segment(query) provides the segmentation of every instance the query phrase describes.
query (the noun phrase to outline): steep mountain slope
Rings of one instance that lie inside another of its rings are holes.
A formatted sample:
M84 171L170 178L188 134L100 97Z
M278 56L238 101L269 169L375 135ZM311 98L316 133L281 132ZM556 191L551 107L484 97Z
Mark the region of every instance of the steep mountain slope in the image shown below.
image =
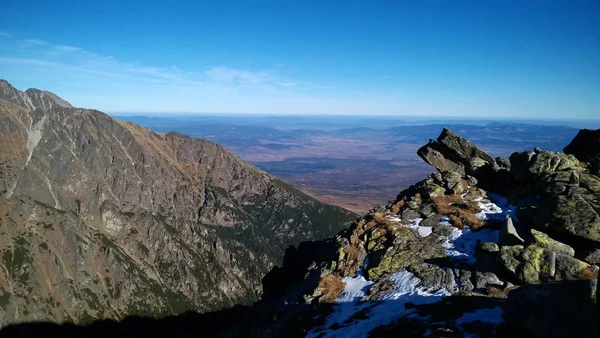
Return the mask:
M261 278L276 264L280 264L287 247L304 241L325 238L344 228L356 215L342 209L323 204L245 162L223 147L208 141L190 138L176 133L159 134L133 124L120 122L99 111L75 108L52 93L31 89L21 93L5 81L0 81L0 279L0 326L13 322L40 320L85 322L99 318L121 318L130 314L159 315L179 313L189 309L207 311L255 301L261 292Z

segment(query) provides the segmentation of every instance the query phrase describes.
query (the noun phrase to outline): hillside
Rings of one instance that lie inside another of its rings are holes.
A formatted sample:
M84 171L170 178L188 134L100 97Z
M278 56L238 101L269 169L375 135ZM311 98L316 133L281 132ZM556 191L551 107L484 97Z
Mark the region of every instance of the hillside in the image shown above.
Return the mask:
M45 320L56 322L88 323L93 320L107 318L119 319L135 314L158 317L191 310L205 312L256 301L261 293L261 279L274 265L281 264L286 249L303 241L326 238L346 227L356 216L346 210L321 203L242 160L230 151L212 142L172 133L157 133L134 124L121 122L99 111L76 108L52 93L33 89L21 92L5 81L0 82L0 326L12 323Z

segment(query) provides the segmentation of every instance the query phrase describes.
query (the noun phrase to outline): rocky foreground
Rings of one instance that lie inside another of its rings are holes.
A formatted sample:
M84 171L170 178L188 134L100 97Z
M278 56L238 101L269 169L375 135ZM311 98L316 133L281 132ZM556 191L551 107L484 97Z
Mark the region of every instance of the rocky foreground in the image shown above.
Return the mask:
M494 158L478 147L449 130L444 130L436 141L432 141L419 150L419 155L439 171L400 193L396 200L383 207L375 209L329 243L330 247L307 259L297 256L278 276L301 275L284 290L278 289L281 300L272 300L270 312L277 320L254 317L246 323L256 335L326 337L397 337L596 337L598 319L595 305L600 251L600 178L594 163L600 156L587 151L591 146L600 144L597 132L581 131L566 151L579 155L585 151L585 157L539 150L515 153L508 159Z

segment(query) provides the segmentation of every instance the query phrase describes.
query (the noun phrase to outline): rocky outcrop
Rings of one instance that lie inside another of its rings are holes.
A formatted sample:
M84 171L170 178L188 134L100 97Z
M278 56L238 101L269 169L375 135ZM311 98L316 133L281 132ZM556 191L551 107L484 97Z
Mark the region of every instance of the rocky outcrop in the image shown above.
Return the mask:
M495 159L482 149L448 129L444 128L436 141L432 140L427 144L420 148L417 153L423 160L434 167L441 172L447 171L456 172L462 175L469 175L477 179L481 187L485 189L500 190L504 190L511 185L509 172L510 164L506 159L501 158ZM489 178L494 176L493 181Z
M161 316L190 310L209 311L240 304L250 304L261 296L261 278L275 265L281 264L285 249L300 242L328 237L344 228L344 223L355 219L355 215L342 209L321 203L242 160L230 151L214 143L174 133L160 134L130 123L118 121L98 111L75 108L52 93L31 89L21 93L3 80L0 84L0 272L0 324L36 320L83 323L102 318L123 318L129 315Z
M589 164L591 171L600 176L600 129L595 130L581 129L571 143L564 148L564 152L567 154L571 154L581 161Z
M372 336L422 335L457 336L549 336L594 337L597 332L594 323L595 284L599 274L597 264L600 246L597 240L598 195L596 187L599 178L574 156L537 149L513 154L509 159L494 159L478 147L445 129L436 141L431 141L419 150L419 155L439 171L401 192L393 202L375 209L335 237L338 257L314 262L305 273L315 279L335 280L336 290L329 290L323 283L303 290L301 297L285 297L286 301L297 298L323 309L323 303L337 302L328 295L339 295L338 306L322 312L307 311L303 316L313 322L325 323L316 328L292 321L288 327L299 327L313 335L342 335L353 328L360 330L376 322L380 325L367 333ZM578 312L577 303L583 304L584 315ZM579 324L561 326L560 321ZM552 325L543 325L551 317ZM397 319L389 322L395 312Z

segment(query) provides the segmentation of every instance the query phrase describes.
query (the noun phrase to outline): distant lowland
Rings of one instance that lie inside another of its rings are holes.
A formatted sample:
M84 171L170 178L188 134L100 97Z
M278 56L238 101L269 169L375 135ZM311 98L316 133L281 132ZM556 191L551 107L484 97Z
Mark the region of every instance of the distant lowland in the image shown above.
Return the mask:
M298 188L323 202L333 204L358 213L364 213L377 205L384 204L395 198L398 191L406 188L432 170L416 154L416 150L443 127L451 128L479 145L493 156L507 156L516 151L530 150L537 146L554 151L559 151L572 140L580 128L599 128L599 120L548 121L536 120L504 120L383 116L370 117L360 116L291 116L207 115L164 117L132 116L124 114L115 114L119 119L133 122L160 132L174 131L194 137L204 138L223 145L256 166L291 183Z

